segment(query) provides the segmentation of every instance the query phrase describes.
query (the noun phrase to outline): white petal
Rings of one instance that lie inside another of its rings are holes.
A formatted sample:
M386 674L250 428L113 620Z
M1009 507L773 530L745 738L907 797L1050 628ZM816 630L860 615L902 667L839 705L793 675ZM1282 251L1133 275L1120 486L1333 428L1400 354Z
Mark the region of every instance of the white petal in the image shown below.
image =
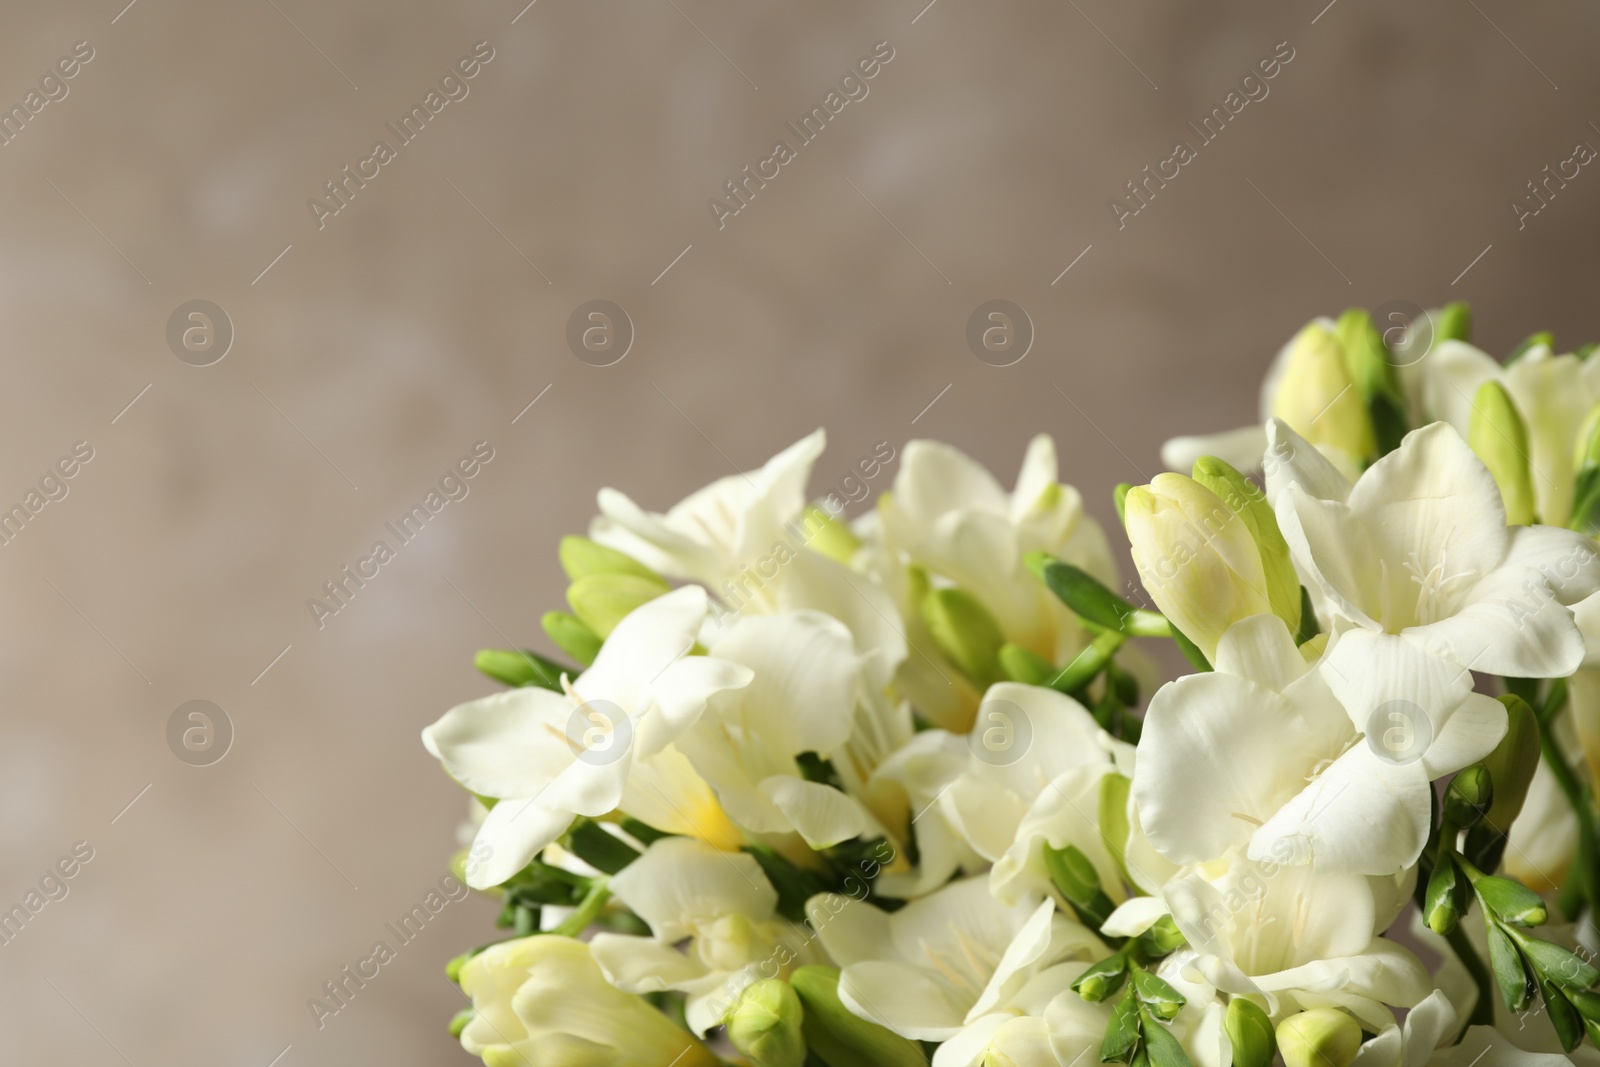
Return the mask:
M1143 933L1164 916L1170 914L1170 910L1164 898L1155 896L1132 896L1116 908L1101 928L1102 932L1112 936L1133 937Z
M1298 706L1266 688L1236 676L1212 672L1187 676L1158 690L1147 711L1131 789L1147 836L1161 853L1177 863L1205 862L1250 839L1252 829L1273 816L1297 791L1319 762L1338 752L1351 731L1336 707L1329 710Z
M945 513L979 509L1001 515L1007 514L1010 502L1007 495L989 472L958 449L939 442L914 439L906 445L893 489L896 506L916 522L929 523Z
M1529 443L1529 460L1538 512L1545 522L1563 524L1571 511L1575 476L1574 443L1592 402L1583 379L1582 366L1575 355L1552 356L1545 347L1531 351L1505 370L1505 385L1526 424Z
M422 732L424 745L456 780L477 794L498 797L525 797L537 794L575 758L566 736L574 706L565 696L537 687L524 687L456 706Z
M854 1013L913 1040L943 1041L955 1035L964 1023L966 1005L954 999L946 986L937 982L921 969L891 961L868 961L849 965L842 970L838 990L841 1002Z
M1254 859L1313 864L1314 870L1388 876L1415 862L1425 844L1431 819L1429 782L1421 763L1393 764L1377 757L1364 740L1348 750L1252 835L1249 854Z
M766 777L760 784L761 792L787 817L791 825L813 849L823 849L860 836L875 828L874 822L857 800L830 786L791 776Z
M554 811L541 806L532 798L511 798L500 801L487 814L475 838L472 855L481 859L467 870L467 881L472 888L485 889L501 884L528 865L539 852L566 831L573 821L573 814L565 811Z
M1266 428L1260 424L1252 424L1237 429L1209 435L1183 436L1168 439L1161 448L1162 463L1168 470L1188 474L1198 459L1207 455L1218 457L1241 471L1253 470L1262 466L1262 458L1267 448Z
M1433 1062L1440 1067L1540 1067L1565 1067L1574 1061L1558 1053L1541 1053L1525 1051L1490 1026L1471 1026L1459 1044L1439 1051Z
M1009 514L1013 522L1020 522L1033 509L1039 498L1058 479L1058 465L1055 445L1050 435L1041 433L1032 438L1027 449L1010 502Z
M742 735L746 746L758 745L786 758L807 751L830 754L848 739L859 667L850 633L839 621L819 612L803 611L771 616L746 616L733 621L717 638L711 650L716 657L749 667L755 677L739 700L737 720L722 727Z
M1266 426L1267 445L1262 464L1268 500L1276 508L1279 495L1290 485L1297 485L1311 497L1343 503L1349 495L1352 486L1348 479L1319 451L1280 419L1271 419Z
M1392 632L1406 626L1437 621L1460 603L1468 582L1491 572L1503 562L1510 544L1502 495L1493 477L1452 426L1436 422L1407 434L1399 448L1378 460L1363 475L1347 499L1351 510L1361 521L1386 569L1386 581L1379 580L1388 597L1386 613L1394 622L1386 627Z
M1572 606L1600 591L1600 554L1593 539L1579 532L1553 526L1535 525L1511 530L1511 542L1504 564L1509 567L1528 568L1538 573L1539 580L1547 583L1558 601L1563 605Z
M1457 662L1431 654L1420 643L1403 636L1354 629L1336 636L1320 665L1323 678L1345 709L1354 728L1365 733L1375 725L1388 729L1394 713L1413 718L1425 712L1429 724L1414 723L1426 744L1440 733L1442 725L1471 692L1474 683L1470 672Z
M1266 614L1248 617L1236 623L1224 633L1218 644L1215 670L1247 678L1277 692L1281 692L1310 669L1283 620L1275 615Z
M597 502L601 514L590 524L590 537L598 543L629 555L662 574L671 577L713 582L727 565L721 552L685 531L675 529L660 516L650 514L617 489L604 488L599 491Z
M1469 344L1456 340L1444 340L1434 346L1420 366L1422 374L1422 402L1426 421L1444 420L1464 436L1468 433L1476 394L1484 382L1498 378L1502 371L1501 365L1492 357Z
M1365 628L1380 629L1381 601L1380 569L1373 566L1377 551L1364 524L1345 503L1315 498L1297 484L1290 484L1278 495L1274 512L1293 559L1307 583L1322 593L1327 609Z
M702 964L670 946L645 937L599 932L591 939L590 945L593 957L610 983L625 992L640 994L680 988L705 976L708 972Z
M758 922L772 918L778 897L756 860L744 852L724 852L694 838L668 837L654 842L643 855L610 879L613 893L650 926L657 939L670 945L694 934L696 925L726 915L741 915Z
M654 710L639 720L635 742L637 754L642 757L652 756L677 739L699 719L711 697L719 693L749 686L755 675L748 667L714 656L687 656L668 664L648 687Z
M865 961L898 958L899 953L894 944L890 923L890 914L875 906L851 897L831 893L818 895L809 899L806 906L807 918L829 956L841 967Z
M642 710L640 704L647 685L672 663L687 654L695 642L706 612L707 599L705 590L698 586L685 586L646 603L623 618L604 643L592 666L572 684L585 701L609 701L630 715Z
M1565 677L1579 668L1585 655L1583 637L1572 612L1538 586L1528 584L1534 572L1507 566L1490 575L1471 590L1473 600L1445 619L1406 631L1434 652L1476 671L1510 677Z

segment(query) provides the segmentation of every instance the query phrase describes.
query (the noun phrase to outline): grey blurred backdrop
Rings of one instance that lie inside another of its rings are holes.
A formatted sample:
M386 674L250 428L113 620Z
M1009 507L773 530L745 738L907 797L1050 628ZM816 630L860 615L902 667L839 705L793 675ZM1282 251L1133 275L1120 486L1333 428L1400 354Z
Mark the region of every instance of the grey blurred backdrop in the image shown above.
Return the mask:
M1484 345L1499 353L1538 327L1570 345L1600 336L1593 298L1600 175L1573 160L1577 144L1600 145L1595 9L1586 4L1463 0L1176 4L951 0L731 4L712 0L383 2L103 0L7 7L0 19L0 105L24 107L0 150L0 505L18 504L79 441L94 453L0 552L0 909L19 903L78 841L94 855L0 952L0 1031L7 1061L235 1065L467 1063L444 1029L462 1002L441 971L450 955L494 937L491 901L452 903L321 1030L306 1005L443 874L464 800L419 746L418 730L452 705L493 689L470 666L475 648L517 642L545 648L536 620L562 599L556 540L587 525L598 486L615 485L656 509L825 425L831 441L812 488L822 493L878 442L937 436L971 451L1010 484L1028 436L1048 430L1094 513L1109 520L1112 485L1153 475L1163 437L1248 422L1267 358L1304 320L1354 304L1474 302ZM481 440L495 457L399 556L320 629L305 604ZM1024 308L1036 334L1026 358L1005 368L979 361L965 341L969 315L991 298ZM636 336L622 362L597 368L568 347L568 317L596 298L625 308ZM235 736L220 762L188 766L168 746L173 709L199 698L224 709ZM235 335L224 358L203 368L177 358L168 319L192 299L220 306ZM882 42L893 55L808 145L787 131ZM798 153L721 228L707 201L783 139ZM487 56L409 144L387 130L481 42ZM1108 201L1184 140L1197 155L1121 227ZM1274 52L1293 55L1209 144L1191 129ZM382 138L397 152L329 218L307 206ZM1522 224L1511 204L1548 167L1575 175Z

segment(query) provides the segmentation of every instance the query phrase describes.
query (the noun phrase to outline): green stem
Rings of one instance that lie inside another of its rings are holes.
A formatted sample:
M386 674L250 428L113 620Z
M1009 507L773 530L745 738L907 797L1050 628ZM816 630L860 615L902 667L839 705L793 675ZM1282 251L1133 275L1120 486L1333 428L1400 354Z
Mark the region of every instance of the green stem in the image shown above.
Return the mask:
M1461 1033L1465 1032L1466 1026L1479 1025L1494 1025L1494 1002L1492 998L1497 995L1495 983L1467 936L1464 923L1458 923L1454 930L1447 936L1447 940L1477 985L1479 994L1471 1016L1462 1028Z
M1554 738L1552 729L1545 725L1540 730L1541 753L1548 769L1575 812L1579 825L1580 845L1573 875L1579 894L1593 906L1600 906L1596 891L1600 882L1594 869L1595 857L1596 823L1594 810L1589 795L1574 773Z
M576 937L584 931L598 916L610 898L609 879L597 877L591 884L588 892L570 917L549 932L561 936Z

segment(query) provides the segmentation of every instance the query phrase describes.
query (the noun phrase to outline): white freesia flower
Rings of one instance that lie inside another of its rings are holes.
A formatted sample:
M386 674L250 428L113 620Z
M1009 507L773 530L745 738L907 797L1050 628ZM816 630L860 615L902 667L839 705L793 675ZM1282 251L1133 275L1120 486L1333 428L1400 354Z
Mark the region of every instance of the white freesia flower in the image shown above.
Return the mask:
M724 477L697 491L662 514L646 512L623 493L610 488L600 490L597 502L602 515L593 522L590 535L595 541L629 554L662 574L701 583L718 594L742 570L771 555L775 546L794 541L787 528L799 519L805 507L805 494L812 467L826 446L826 433L819 429L773 457L760 470ZM770 598L775 589L756 590L757 597Z
M1160 689L1149 704L1133 779L1133 793L1146 831L1155 847L1176 863L1202 863L1245 845L1252 858L1311 864L1322 870L1389 876L1415 862L1429 835L1431 781L1487 756L1504 734L1507 716L1498 701L1472 691L1471 675L1444 661L1397 646L1370 644L1358 675L1314 670L1277 616L1261 615L1239 622L1218 645L1217 671L1186 676ZM1396 714L1411 744L1397 747L1387 735L1372 739L1363 736L1373 722L1387 729Z
M1110 1017L1109 1005L1088 1003L1069 987L1085 968L1083 963L1069 963L1048 968L1036 974L1011 996L938 1047L932 1059L932 1067L1062 1067L1099 1048Z
M1079 566L1114 588L1118 576L1103 532L1096 521L1084 513L1078 490L1059 483L1055 444L1046 434L1031 441L1013 492L1007 493L986 469L955 448L932 441L916 440L907 445L891 493L880 501L879 520L884 540L916 564L972 593L986 606L1010 641L1055 662L1080 650L1084 636L1079 622L1027 571L1023 558L1031 551L1046 551Z
M1053 902L1005 908L992 898L983 877L952 883L891 913L832 894L822 894L808 902L808 915L829 955L841 966L839 998L853 1012L911 1039L944 1041L1008 1003L1041 970L1069 959L1095 960L1108 953L1097 935L1055 911Z
M870 783L874 812L904 845L914 835L919 860L914 871L892 870L884 871L876 888L885 896L902 899L920 896L948 882L956 872L975 873L986 863L942 810L939 801L948 787L971 766L967 737L941 730L927 730L917 734L880 767Z
M660 1067L669 1063L682 1067L716 1067L721 1061L688 1033L637 996L619 991L606 981L585 943L561 936L539 935L495 944L465 963L460 976L461 989L471 998L476 1013L460 1035L463 1049L482 1058L487 1067Z
M749 684L752 674L747 668L711 657L689 655L706 612L706 595L700 587L688 586L649 602L628 615L610 635L590 669L565 683L565 694L534 687L517 689L455 707L423 732L423 743L457 781L478 795L499 799L480 826L474 847L488 853L468 876L473 888L487 888L507 880L567 829L575 816L600 817L623 805L630 786L638 792L644 779L629 781L655 759L659 778L682 777L671 742L696 721L712 695ZM699 820L720 830L726 819L717 810ZM669 828L640 812L654 826Z
M1425 418L1448 421L1464 438L1468 432L1479 387L1491 380L1502 384L1514 402L1528 429L1533 488L1539 516L1545 524L1564 525L1572 508L1577 438L1586 416L1600 398L1600 364L1570 354L1554 355L1547 345L1535 345L1508 367L1470 344L1452 340L1440 342L1417 366L1418 394Z
M754 679L747 688L712 699L703 718L678 740L678 746L717 793L723 807L740 826L756 834L799 833L813 849L826 848L876 828L876 823L857 799L829 785L805 780L795 757L808 752L831 758L850 740L862 671L849 631L838 621L816 611L736 618L716 635L710 648L713 657L747 668Z
M670 989L688 993L685 1009L687 1023L699 1036L718 1023L746 984L757 979L786 977L794 967L818 961L806 930L776 917L777 895L757 862L747 854L724 852L691 838L669 837L655 842L645 853L610 880L613 895L650 925L654 938L600 932L591 941L594 958L610 983L629 993L647 993Z
M1307 868L1277 865L1268 868L1240 859L1212 881L1195 872L1167 884L1163 893L1173 918L1191 947L1172 959L1192 981L1203 981L1223 993L1261 996L1275 1022L1292 1013L1322 1006L1348 1010L1368 1028L1377 1032L1394 1023L1389 1006L1413 1007L1434 988L1424 967L1408 949L1375 935L1397 915L1405 894L1393 892L1393 883L1383 882L1388 899L1378 900L1371 881L1358 875L1315 873Z
M1438 422L1408 434L1398 449L1374 463L1353 486L1326 460L1284 424L1275 420L1269 427L1276 461L1267 467L1267 491L1297 567L1308 586L1314 586L1327 613L1373 639L1343 642L1329 660L1330 669L1351 675L1368 671L1367 658L1385 641L1406 641L1472 670L1517 677L1559 677L1571 674L1584 659L1584 643L1569 606L1600 590L1600 556L1590 538L1549 526L1507 527L1501 494L1492 476L1452 427Z

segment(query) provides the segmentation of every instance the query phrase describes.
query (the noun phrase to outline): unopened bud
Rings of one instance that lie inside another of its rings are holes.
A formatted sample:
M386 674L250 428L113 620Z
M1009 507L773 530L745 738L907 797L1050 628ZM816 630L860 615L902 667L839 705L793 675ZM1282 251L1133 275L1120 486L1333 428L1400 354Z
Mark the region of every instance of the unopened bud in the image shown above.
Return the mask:
M1198 648L1208 661L1214 659L1220 637L1233 623L1249 616L1271 612L1261 554L1248 525L1213 493L1194 479L1173 473L1160 474L1148 485L1131 489L1126 500L1127 531L1136 567L1144 586L1168 620Z
M560 679L563 667L528 650L504 649L482 649L475 654L474 664L480 672L508 686L519 687L533 686L560 691Z
M1263 490L1226 462L1216 457L1203 456L1194 464L1193 479L1208 489L1245 522L1258 546L1264 571L1266 592L1274 613L1282 618L1292 633L1299 631L1302 611L1302 589L1285 540Z
M1150 1012L1166 1022L1174 1019L1185 1004L1187 1000L1167 982L1151 971L1141 968L1134 973L1134 988L1137 996Z
M849 565L862 544L848 526L815 505L806 508L800 521L805 532L807 547L842 564Z
M1460 918L1460 876L1449 857L1442 857L1433 871L1426 888L1423 910L1424 921L1433 932L1446 937L1456 928Z
M468 1007L457 1012L452 1018L449 1025L450 1037L459 1039L462 1033L475 1018L476 1012L474 1008Z
M1236 995L1229 1002L1224 1021L1224 1027L1233 1049L1232 1067L1269 1067L1275 1055L1277 1042L1271 1022L1265 1011L1252 1001Z
M1451 782L1444 800L1446 816L1456 827L1465 829L1476 825L1484 816L1492 803L1494 792L1491 776L1484 764L1478 763L1462 769Z
M600 544L586 537L571 535L562 538L558 551L560 562L570 581L574 582L589 576L599 574L629 574L663 584L662 578L654 571L627 554Z
M575 616L564 612L550 611L541 618L541 625L545 632L555 644L575 660L585 666L592 664L602 644L602 638Z
M1339 318L1337 330L1347 372L1367 407L1377 450L1380 455L1386 454L1398 446L1406 431L1404 407L1398 387L1390 352L1368 313L1361 309L1349 309Z
M1492 474L1500 490L1510 525L1529 525L1535 519L1535 502L1530 465L1527 427L1505 387L1495 380L1488 380L1480 386L1473 400L1473 410L1469 425L1468 443Z
M977 598L959 588L931 589L921 600L921 617L936 645L979 689L984 689L1003 678L998 655L1004 636L997 622Z
M1466 302L1454 302L1437 311L1434 332L1435 344L1444 340L1456 340L1470 344L1472 332L1472 315L1470 307Z
M1332 1008L1319 1008L1289 1016L1277 1027L1276 1036L1286 1067L1349 1067L1361 1045L1361 1027L1351 1016Z
M567 593L568 602L574 614L591 630L601 638L608 636L620 621L637 608L668 592L670 588L662 581L631 574L608 573L588 575L573 582Z
M1508 721L1507 732L1492 753L1483 760L1493 786L1493 801L1484 819L1491 830L1506 834L1521 810L1540 760L1540 729L1537 718L1531 707L1520 697L1508 694L1499 698L1506 708Z
M1282 376L1272 401L1272 415L1281 419L1313 445L1328 448L1344 456L1352 466L1376 454L1373 429L1364 396L1351 379L1339 340L1327 320L1309 322L1292 342Z
M725 1018L726 1036L735 1049L750 1059L756 1067L802 1067L808 1054L802 1034L803 1011L799 997L788 983L777 979L761 979L747 986Z
M1118 953L1092 964L1081 973L1071 986L1086 1001L1097 1003L1103 1001L1121 987L1126 977L1128 962L1126 955Z
M857 1016L841 1002L838 994L839 972L834 968L817 965L808 965L796 969L789 980L804 1009L802 1030L807 1048L831 1067L926 1067L927 1062L919 1046L882 1026Z

